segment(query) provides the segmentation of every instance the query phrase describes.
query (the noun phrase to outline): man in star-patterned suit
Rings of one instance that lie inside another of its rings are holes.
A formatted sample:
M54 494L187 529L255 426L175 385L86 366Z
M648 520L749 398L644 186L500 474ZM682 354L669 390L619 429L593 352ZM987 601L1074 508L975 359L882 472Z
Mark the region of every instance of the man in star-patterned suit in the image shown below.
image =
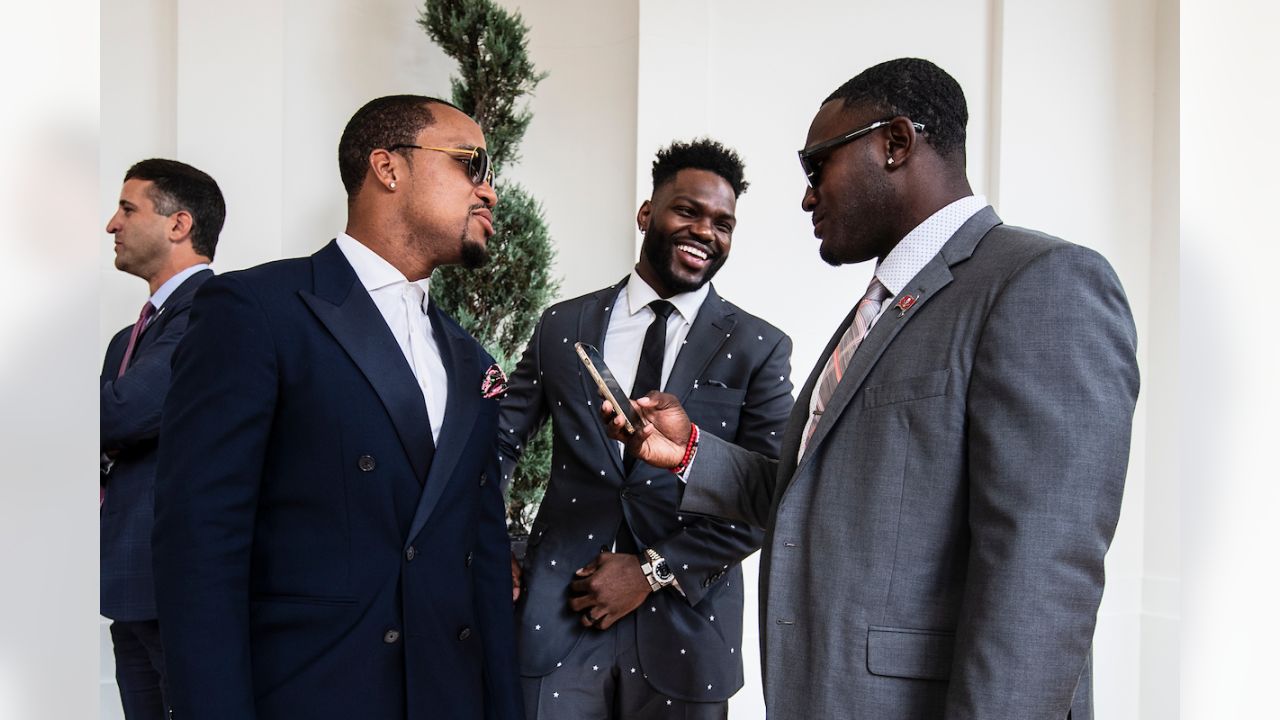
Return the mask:
M735 222L736 199L747 187L738 155L714 141L698 140L660 150L653 166L653 195L640 206L636 221L645 238L635 272L613 286L551 307L544 314L512 379L499 419L503 472L509 478L524 446L549 417L554 433L551 481L533 527L523 569L523 591L518 610L518 650L528 718L724 718L728 700L743 684L741 649L743 585L739 561L760 547L761 533L746 524L681 514L677 478L622 454L620 445L607 438L597 416L598 393L573 350L577 340L597 346L622 387L636 396L661 388L680 397L705 432L774 457L792 401L789 368L791 340L779 330L722 299L708 282L728 257Z

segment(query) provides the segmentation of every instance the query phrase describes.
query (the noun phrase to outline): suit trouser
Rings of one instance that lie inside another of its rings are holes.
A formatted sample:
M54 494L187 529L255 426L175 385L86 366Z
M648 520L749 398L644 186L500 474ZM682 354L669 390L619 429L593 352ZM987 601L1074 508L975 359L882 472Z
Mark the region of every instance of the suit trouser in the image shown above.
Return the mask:
M606 631L586 630L584 637L554 671L542 677L521 677L527 720L722 720L728 717L728 702L690 702L663 695L649 684L641 666L636 645L636 632L633 612Z
M114 621L110 626L116 670L116 679L126 720L163 720L167 717L164 699L164 662L158 620L128 622Z

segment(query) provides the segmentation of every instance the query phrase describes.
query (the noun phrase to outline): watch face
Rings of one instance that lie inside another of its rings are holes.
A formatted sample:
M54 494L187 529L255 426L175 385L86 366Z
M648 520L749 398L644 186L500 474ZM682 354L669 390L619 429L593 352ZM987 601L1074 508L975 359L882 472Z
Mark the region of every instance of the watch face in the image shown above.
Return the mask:
M658 580L665 583L673 579L673 574L665 560L663 560L658 563L654 569L654 573Z

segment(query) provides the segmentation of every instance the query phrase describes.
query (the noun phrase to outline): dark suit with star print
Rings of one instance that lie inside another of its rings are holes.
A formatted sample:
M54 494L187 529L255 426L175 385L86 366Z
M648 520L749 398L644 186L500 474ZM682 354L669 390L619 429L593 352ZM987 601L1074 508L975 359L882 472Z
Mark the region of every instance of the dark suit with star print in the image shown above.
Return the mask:
M509 558L494 441L498 402L481 397L483 377L492 360L469 335L432 305L428 312L448 376L448 401L438 445L433 443L422 393L388 326L335 242L310 257L282 261L216 277L196 295L188 335L176 353L162 432L183 441L161 446L154 545L158 605L168 657L169 700L175 718L290 720L522 718L514 656Z
M679 479L640 461L626 474L618 445L606 437L598 412L598 392L575 354L573 343L583 340L604 350L609 317L624 282L551 307L543 315L511 381L499 421L504 473L509 476L525 442L550 418L554 435L551 479L531 532L523 572L524 592L518 607L518 652L523 676L545 676L569 655L583 635L600 631L583 628L569 606L569 589L575 570L587 564L619 534L627 534L638 548L652 547L667 559L684 594L670 586L650 595L634 613L637 649L647 682L661 695L693 702L724 701L742 686L741 638L743 583L739 562L760 546L762 534L744 524L681 514ZM678 396L703 431L774 457L792 404L790 373L791 340L778 329L722 299L712 286L674 362L665 390Z

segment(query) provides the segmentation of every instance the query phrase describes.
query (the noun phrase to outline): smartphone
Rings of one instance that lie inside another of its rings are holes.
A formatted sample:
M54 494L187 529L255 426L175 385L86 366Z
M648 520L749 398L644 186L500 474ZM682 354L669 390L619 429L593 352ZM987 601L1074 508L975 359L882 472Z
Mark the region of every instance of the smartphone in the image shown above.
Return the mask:
M613 408L622 414L625 433L631 434L646 424L630 403L628 395L624 393L598 350L592 345L577 341L574 346L581 361L594 381L602 397L610 402Z

